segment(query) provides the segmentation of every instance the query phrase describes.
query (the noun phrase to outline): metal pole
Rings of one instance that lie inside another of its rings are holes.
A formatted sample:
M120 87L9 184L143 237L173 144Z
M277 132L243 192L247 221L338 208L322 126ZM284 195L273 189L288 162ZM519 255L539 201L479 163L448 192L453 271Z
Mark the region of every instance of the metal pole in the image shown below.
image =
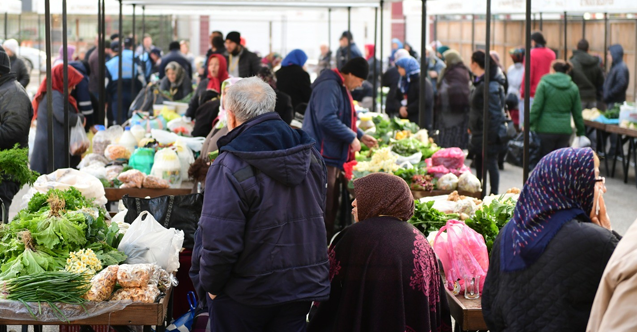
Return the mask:
M52 90L52 65L50 60L51 58L51 28L50 5L50 0L45 0L45 29L46 51L47 58L46 67L46 79L47 91L46 95L47 103L47 119L48 159L47 172L51 173L55 170L54 157L53 119Z
M350 59L351 61L351 44L352 40L351 35L352 37L351 30L351 7L348 7L348 37L347 35L348 39L347 46L348 47L347 52L347 61L348 63ZM339 70L342 68L338 68Z
M491 0L487 0L486 9L486 29L485 54L484 76L483 103L483 128L482 175L481 173L483 183L482 188L482 196L485 197L487 192L485 189L486 185L487 168L486 166L488 155L487 157L489 130L489 103L490 69L490 53L489 53L491 38ZM498 190L498 188L489 188L492 192Z
M105 8L105 0L101 0L101 15L99 24L101 25L101 38L102 46L100 50L100 56L101 56L99 69L100 73L99 95L100 111L100 117L96 123L100 124L104 124L104 119L107 118L106 97L106 88L105 84L106 80L106 69L104 65L102 65L106 63L106 56L105 52L106 44Z
M66 0L62 0L62 29L63 51L63 77L64 115L63 119L64 131L64 143L63 147L67 150L64 154L63 164L66 168L70 167L70 156L69 149L70 151L69 128L69 103L68 74L68 52L67 45L68 47L67 32L67 19Z
M434 15L433 28L433 38L434 40L438 40L437 34L438 32L438 15ZM436 51L435 49L434 51Z
M582 39L586 39L586 19L582 18Z
M533 13L533 29L536 30L537 28L537 17L535 13Z
M5 12L4 15L4 40L7 40L8 38L8 12Z
M568 25L567 13L568 12L564 11L563 26L564 24L563 30L564 28L563 34L564 32L564 60L567 61L568 50L567 33L567 23Z
M383 29L384 18L383 20L384 4L384 0L380 0L380 43L379 52L380 68L382 73L383 67L383 45L384 47L383 40L384 40L383 35L384 27ZM385 109L384 108L382 88L382 81L381 83L380 104L381 109L381 113L384 113Z
M543 28L543 14L541 11L539 14L540 19L539 24L539 30L541 31Z
M269 23L269 53L270 55L273 51L273 31L273 23L271 20Z
M331 47L332 43L331 38L331 15L332 9L330 8L328 8L328 47L331 52Z
M608 66L607 64L608 60L608 31L607 33L608 27L608 14L604 12L604 70L606 73Z
M133 53L131 59L132 75L132 79L133 83L131 85L131 98L136 98L135 89L136 68L135 66L135 55L136 35L135 31L136 15L135 17L136 11L136 6L137 5L133 4L132 23L132 29ZM142 40L142 49L143 47L143 38Z
M144 37L145 38L146 31L145 18L145 6L142 6L142 34Z
M428 78L426 73L427 71L427 58L426 54L427 36L427 0L422 0L422 10L421 33L421 71L419 79L420 86L419 97L419 102L418 125L421 127L431 131L433 120L433 114L427 110L426 106L427 102L426 97L426 81Z
M497 20L497 15L493 15L492 20L492 24L491 22L492 28L491 26L492 34L492 43L495 47L496 41L496 33L495 31L497 23L496 18ZM505 58L501 59L504 60L504 59Z
M473 51L475 48L475 16L477 15L472 14L471 17L471 50Z
M375 13L374 28L374 53L372 54L373 58L373 83L372 81L373 87L373 97L372 112L376 112L377 101L378 89L378 76L379 74L377 70L377 62L378 60L376 56L376 49L378 34L378 9L376 6L374 13Z
M633 99L637 100L637 84L633 84L634 86L633 95ZM634 20L635 29L634 31L636 37L637 35L637 20ZM636 56L634 58L634 68L636 68L637 70L637 53ZM636 48L637 48L637 46L633 46Z
M530 138L529 134L530 128L530 124L529 120L530 116L530 75L524 75L524 86L525 90L524 103L524 134L523 177L523 181L525 184L529 176L530 157L529 150ZM526 27L525 36L525 72L530 73L530 68L531 60L530 62L531 44L531 0L526 0L526 14L525 23Z
M123 25L122 4L122 0L119 0L119 37L118 41L119 47L118 70L117 93L117 108L114 121L119 124L120 115L122 111L123 105L122 97L123 65L124 44L123 40L124 38Z
M21 29L22 31L21 26L22 25L21 18L21 14L18 14L18 35L20 38ZM18 48L18 51L21 56L21 53ZM21 40L18 42L22 42L22 40ZM22 39L21 37L20 39Z
M38 26L37 30L38 38L38 45L40 46L37 48L41 50L42 46L41 26L42 27L41 21L41 17L38 13L37 17L38 19ZM38 69L37 67L38 75L38 82L40 82L42 81L41 72L41 57L38 57Z

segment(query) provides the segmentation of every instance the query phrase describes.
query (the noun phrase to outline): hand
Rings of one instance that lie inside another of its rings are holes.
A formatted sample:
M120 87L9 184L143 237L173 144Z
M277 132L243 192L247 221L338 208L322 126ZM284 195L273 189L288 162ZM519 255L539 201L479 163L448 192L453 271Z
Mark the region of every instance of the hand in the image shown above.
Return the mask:
M408 117L408 113L407 108L408 107L402 106L399 111L401 117L403 118L407 118Z
M438 77L438 73L435 71L429 71L429 75L430 77L435 79L436 78Z
M364 135L361 139L362 143L366 145L367 147L372 148L376 146L377 146L377 140L373 137L369 135Z
M216 295L215 295L208 293L208 295L212 301L213 300L218 296Z
M94 134L96 134L98 130L97 130L96 126L92 126L90 129L90 131Z
M591 212L590 217L591 221L596 224L607 229L611 230L612 228L607 212L603 195L606 191L605 185L601 183L597 183L595 186L595 191L593 204L593 208Z
M350 148L352 152L357 152L361 150L361 144L357 137L355 138L350 145Z
M87 121L85 117L83 120L83 125L85 128L86 124Z

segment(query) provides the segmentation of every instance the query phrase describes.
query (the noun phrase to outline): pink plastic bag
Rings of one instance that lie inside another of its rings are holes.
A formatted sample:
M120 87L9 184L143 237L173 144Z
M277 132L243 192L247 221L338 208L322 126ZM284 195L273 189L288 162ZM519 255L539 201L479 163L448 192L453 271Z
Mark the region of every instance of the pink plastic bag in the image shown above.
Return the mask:
M432 159L430 158L426 158L428 159L424 159L426 160L424 161L427 168L429 168L433 167Z
M453 174L459 177L461 175L468 172L469 173L471 173L471 169L468 166L464 165L463 166L463 167L459 169L454 169L450 170Z
M432 159L433 166L444 166L449 169L460 169L464 165L465 157L463 151L459 148L445 148L447 149L442 149L433 154Z
M435 177L435 178L439 178L446 174L447 174L451 171L445 167L441 165L442 166L437 166L431 167L427 169L427 173Z
M441 228L435 238L433 246L435 252L441 261L443 265L446 281L446 287L453 292L455 283L458 282L459 290L464 292L464 277L480 277L480 294L482 291L489 264L489 259L484 237L466 225L463 221L449 220L446 225ZM446 237L440 237L446 229Z

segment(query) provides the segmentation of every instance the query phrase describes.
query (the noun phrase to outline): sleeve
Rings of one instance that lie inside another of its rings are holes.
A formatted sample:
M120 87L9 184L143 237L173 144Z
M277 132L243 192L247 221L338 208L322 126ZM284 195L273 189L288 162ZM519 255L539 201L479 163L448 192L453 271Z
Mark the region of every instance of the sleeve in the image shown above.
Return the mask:
M207 82L206 80L202 80L199 84L196 91L194 96L190 99L189 106L185 114L185 116L191 118L193 121L195 118L195 113L197 109L200 105L200 99L203 92L207 86ZM203 85L203 90L202 88Z
M530 112L529 124L532 130L536 130L532 127L537 124L541 116L545 101L545 94L544 96L545 85L542 81L538 85L533 102Z
M338 99L340 92L338 89L322 88L323 92L320 98L315 98L313 101L316 112L316 116L318 124L327 137L349 144L355 139L357 134L355 133L342 122L337 116L338 108Z
M165 75L165 68L167 64L167 60L166 62L163 58L158 68L158 71L159 79L163 79Z
M585 135L585 128L583 120L581 102L579 90L575 85L573 85L574 89L573 98L573 103L572 114L573 118L576 128L577 132L577 136L581 136Z
M62 125L64 124L64 100L62 96L56 97L54 93L53 104L53 114L56 121ZM78 113L74 112L72 105L69 105L68 118L69 124L69 128L74 127L77 123L79 117L81 122L85 118Z
M30 81L30 76L26 66L24 62L22 61L21 60L21 64L19 67L19 71L18 75L19 79L19 83L24 87L26 88Z
M257 75L261 66L261 58L257 55L253 53L251 57L250 58L250 72L254 74L252 75Z
M85 117L93 115L94 111L93 106L91 102L91 97L88 86L88 80L85 78L76 86L75 93L79 110Z
M11 149L18 141L20 139L28 135L31 121L29 114L33 114L31 103L25 93L24 95L5 96L0 107L0 150Z
M198 227L193 237L195 241L193 248L191 260L191 267L189 271L189 276L193 284L193 287L199 299L205 303L206 296L206 292L201 286L201 284L199 280L200 264L202 245L201 231Z
M302 83L300 89L301 87L301 100L306 103L310 101L312 91L311 84L310 75L306 72L304 72L303 82Z
M202 241L199 276L199 281L203 290L214 295L221 294L231 275L233 268L244 248L243 236L246 225L246 217L247 206L242 199L244 195L243 190L237 180L223 164L223 159L219 159L211 166L206 179L206 188L216 188L215 191L207 190L204 197L204 204L199 225ZM218 195L218 193L223 191L224 195Z
M595 84L597 92L596 94L597 98L597 100L602 100L603 98L603 91L605 79L604 76L602 69L598 66L596 69L596 79Z
M168 91L170 87L170 83L167 77L163 77L161 81L159 87L161 91Z
M419 111L419 100L420 86L419 88L420 82L420 77L418 80L412 81L409 89L408 98L407 111L409 115L418 115Z
M610 90L608 94L609 97L615 96L621 94L625 92L628 86L629 76L628 70L624 68L621 72L616 75L615 76L616 80L612 83L615 83L610 85Z

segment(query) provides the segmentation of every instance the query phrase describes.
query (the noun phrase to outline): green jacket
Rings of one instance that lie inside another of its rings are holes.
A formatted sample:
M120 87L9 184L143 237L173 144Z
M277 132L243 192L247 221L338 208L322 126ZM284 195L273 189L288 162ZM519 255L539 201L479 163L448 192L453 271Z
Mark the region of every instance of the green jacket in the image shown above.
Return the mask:
M580 96L578 87L572 81L571 77L562 73L546 74L541 80L537 88L530 114L530 127L532 131L539 133L564 134L571 134L571 114L574 120L578 136L585 135L585 131L582 113Z

